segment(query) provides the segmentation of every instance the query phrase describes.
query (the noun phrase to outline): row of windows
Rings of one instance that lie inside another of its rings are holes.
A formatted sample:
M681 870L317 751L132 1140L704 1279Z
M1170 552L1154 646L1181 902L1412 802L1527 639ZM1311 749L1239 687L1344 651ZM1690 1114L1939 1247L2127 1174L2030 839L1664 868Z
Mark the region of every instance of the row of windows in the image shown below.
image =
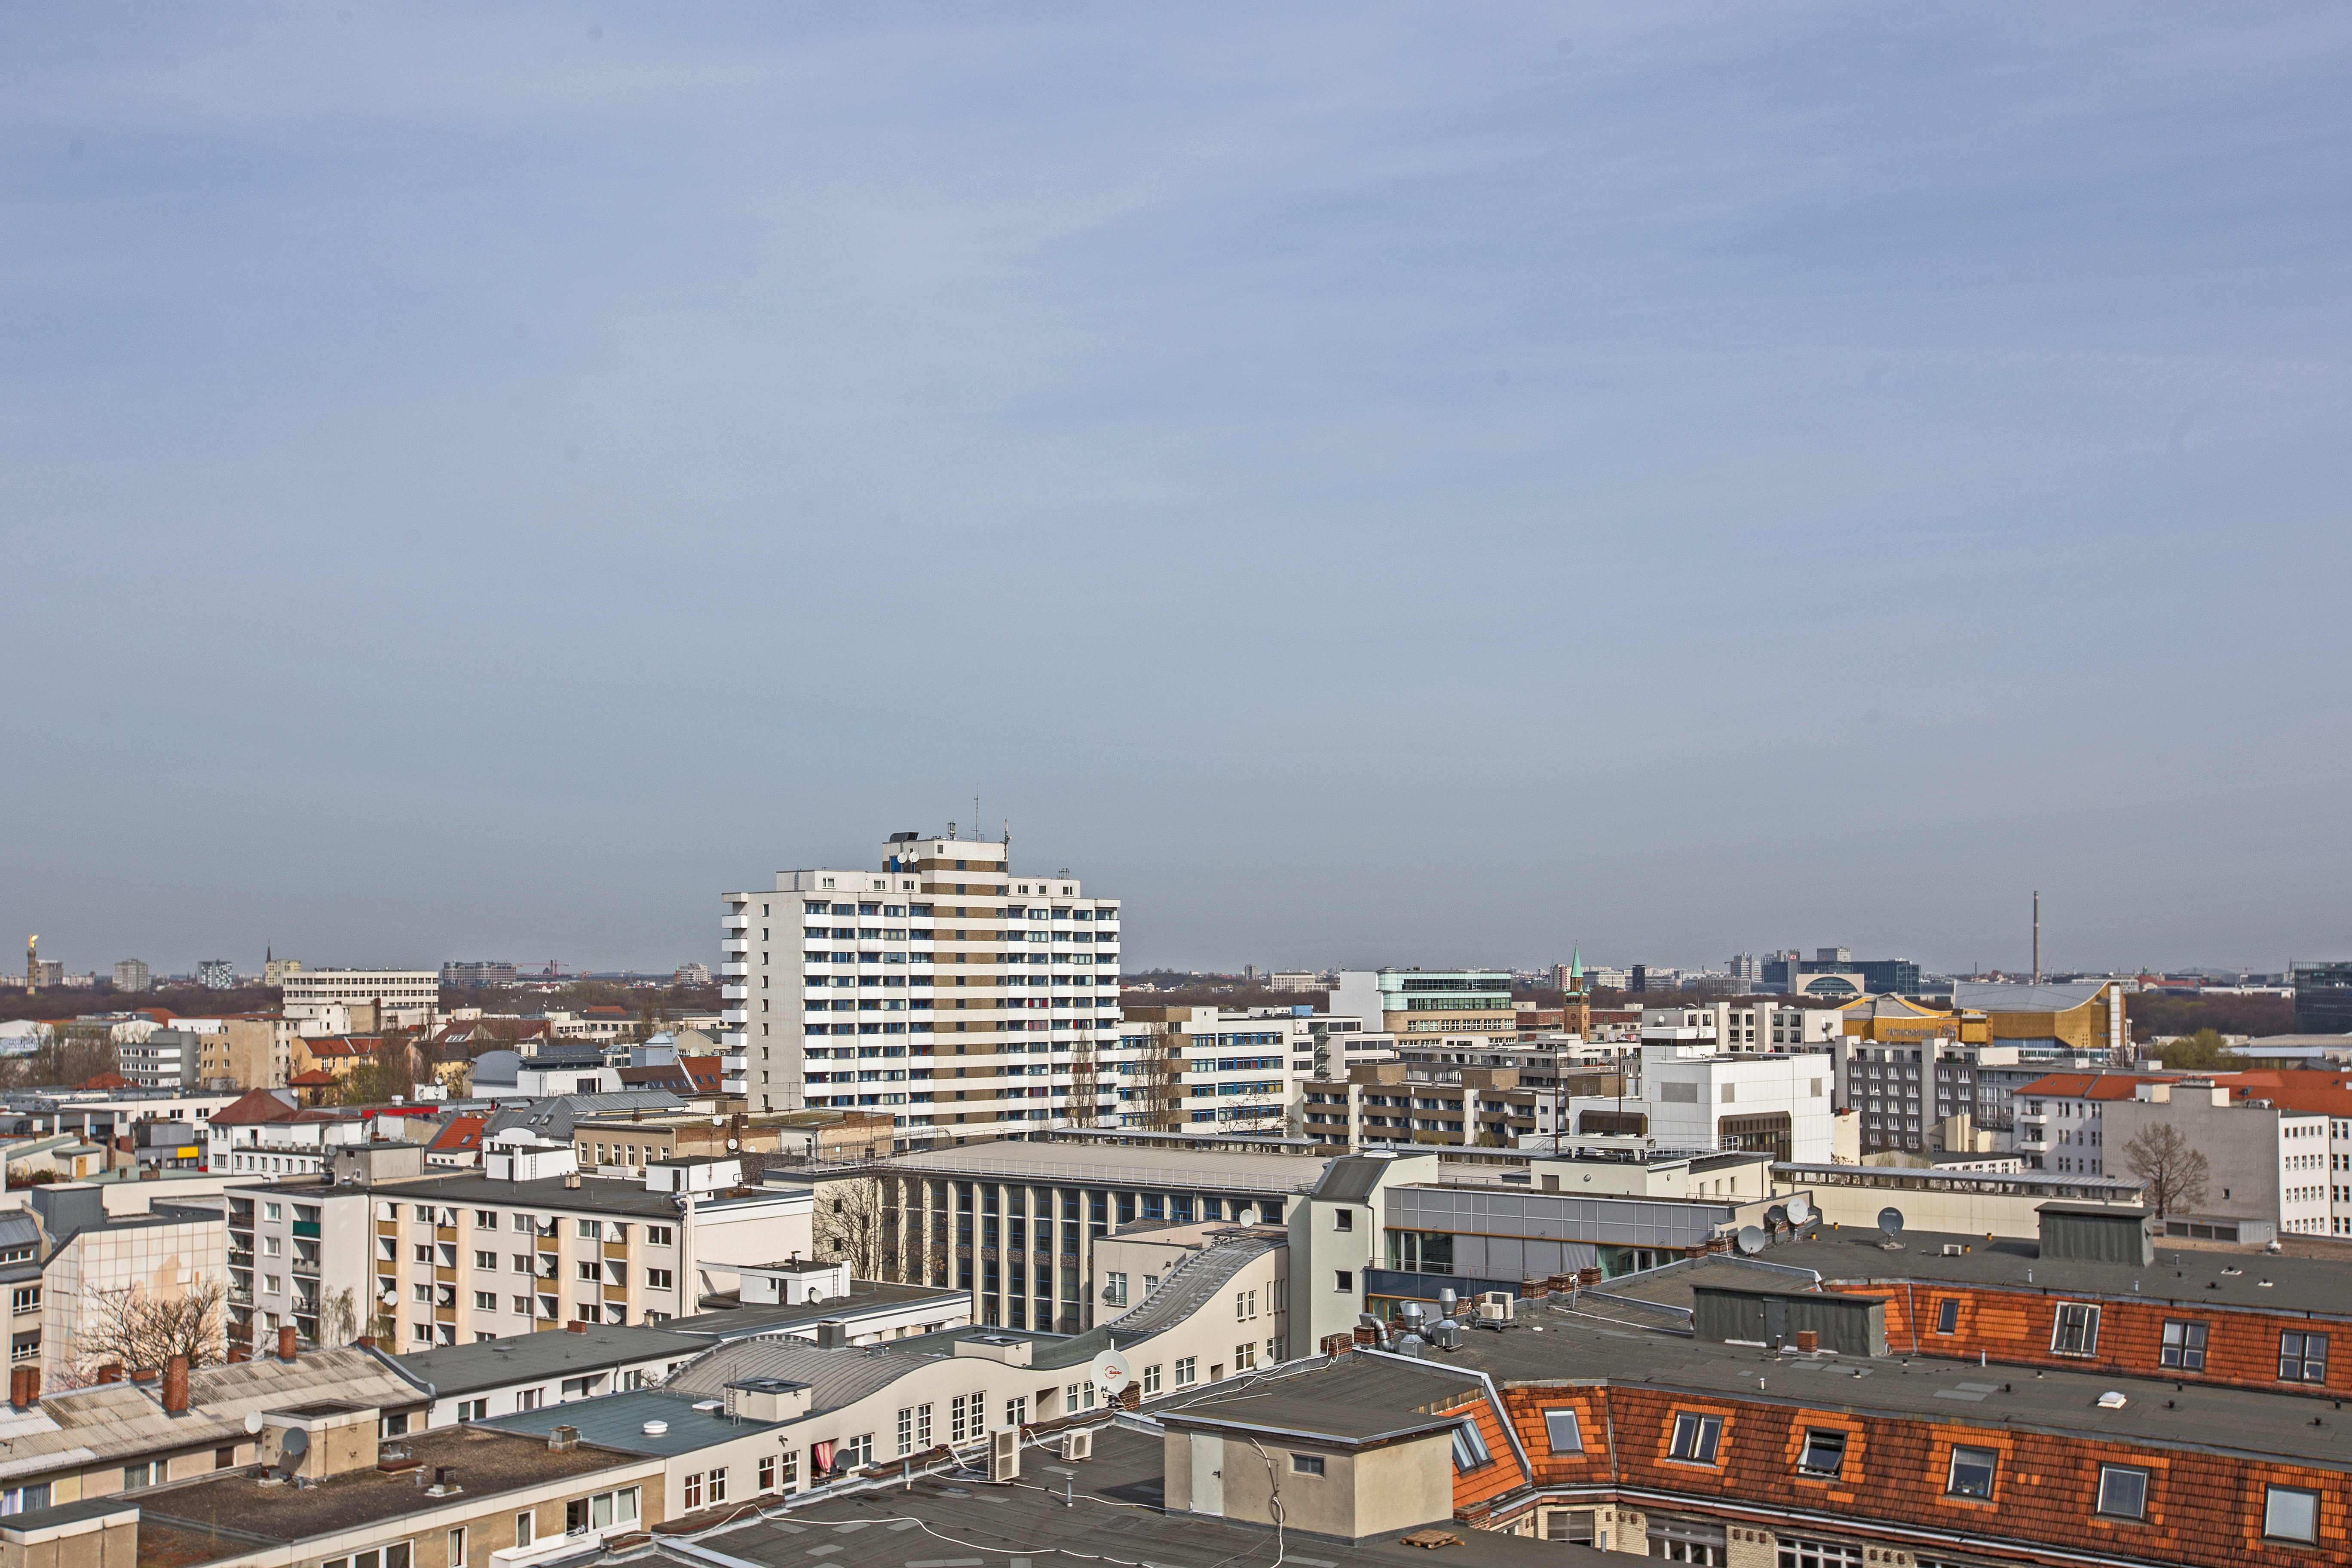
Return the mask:
M2319 1494L2305 1489L2273 1486L2265 1488L2264 1537L2306 1542L2315 1541ZM2145 1518L2151 1471L2136 1466L2102 1464L2093 1503L2096 1514L2136 1521ZM1947 1496L1991 1501L1998 1487L2000 1455L1997 1449L1954 1445L1948 1462L1945 1490ZM1717 1464L1724 1417L1698 1412L1676 1412L1667 1456L1675 1462L1710 1467ZM1808 1429L1796 1468L1800 1476L1819 1479L1841 1479L1851 1435L1842 1429ZM1546 1411L1547 1438L1553 1451L1582 1454L1582 1444L1573 1409Z
M932 918L935 907L928 903L898 904L880 902L848 903L804 900L804 916L903 918ZM1003 910L1004 919L1056 920L1111 922L1118 919L1117 906L1094 910L1013 905ZM964 912L961 908L953 912L961 919ZM770 906L762 905L762 915L766 916Z
M2324 1384L2327 1381L2327 1334L2288 1330L2278 1334L2277 1375L2281 1381ZM2101 1310L2097 1304L2061 1302L2054 1306L2050 1351L2055 1354L2087 1357L2096 1354ZM2195 1320L2166 1320L2161 1326L2158 1365L2168 1369L2200 1373L2206 1366L2210 1325ZM1935 1332L1940 1336L1957 1334L1959 1298L1945 1297L1936 1300Z

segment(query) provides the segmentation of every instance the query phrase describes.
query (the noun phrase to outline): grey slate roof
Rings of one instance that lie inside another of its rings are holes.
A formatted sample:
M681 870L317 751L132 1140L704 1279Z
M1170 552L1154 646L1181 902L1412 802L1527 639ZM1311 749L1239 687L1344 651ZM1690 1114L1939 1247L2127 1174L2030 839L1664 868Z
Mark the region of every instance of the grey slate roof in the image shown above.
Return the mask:
M652 1114L684 1110L686 1101L667 1089L611 1093L561 1095L535 1099L527 1104L498 1110L486 1122L483 1131L484 1142L499 1132L519 1128L560 1142L572 1142L575 1124L582 1120L643 1110Z
M820 1348L807 1342L792 1339L745 1340L717 1347L673 1376L663 1390L704 1398L720 1397L728 1383L753 1377L779 1377L811 1384L812 1415L852 1404L913 1372L925 1359L951 1356L956 1332L892 1342L887 1351L881 1347Z
M560 1425L577 1427L583 1442L627 1452L667 1457L687 1453L783 1424L728 1417L723 1412L694 1409L697 1402L719 1396L713 1394L684 1394L666 1389L628 1392L541 1408L474 1424L505 1431L542 1435ZM643 1426L653 1420L666 1424L667 1432L648 1435Z
M598 1328L586 1333L544 1332L513 1336L486 1342L445 1347L396 1358L402 1369L414 1378L431 1384L437 1397L461 1396L482 1390L544 1378L572 1377L657 1359L685 1361L711 1348L707 1336L677 1333L660 1327Z

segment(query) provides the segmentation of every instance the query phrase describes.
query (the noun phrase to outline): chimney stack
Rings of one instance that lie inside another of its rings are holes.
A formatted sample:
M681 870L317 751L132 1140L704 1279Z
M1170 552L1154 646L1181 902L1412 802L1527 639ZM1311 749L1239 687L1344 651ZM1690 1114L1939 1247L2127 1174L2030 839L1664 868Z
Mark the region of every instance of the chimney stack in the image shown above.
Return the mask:
M13 1409L22 1411L27 1409L32 1402L28 1387L28 1367L18 1366L12 1369L10 1403Z
M26 1398L28 1406L39 1403L42 1382L42 1373L38 1364L26 1367Z
M281 1327L278 1331L278 1355L282 1362L290 1363L298 1360L298 1336L296 1328L289 1325Z
M184 1414L188 1410L190 1398L189 1379L189 1361L185 1355L174 1355L168 1361L164 1373L163 1388L163 1407L166 1414Z
M110 1362L102 1364L98 1368L96 1380L99 1384L111 1384L121 1380L122 1376L122 1367L119 1362Z
M583 1321L577 1320L572 1320L565 1325L567 1331L584 1334L587 1331L587 1324Z

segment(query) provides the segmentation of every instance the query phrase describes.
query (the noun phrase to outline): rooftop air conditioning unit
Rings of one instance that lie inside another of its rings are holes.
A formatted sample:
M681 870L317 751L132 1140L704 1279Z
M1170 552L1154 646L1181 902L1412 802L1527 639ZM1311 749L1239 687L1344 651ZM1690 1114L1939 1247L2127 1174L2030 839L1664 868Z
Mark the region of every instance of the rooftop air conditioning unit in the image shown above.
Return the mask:
M1507 1291L1488 1291L1480 1297L1479 1317L1482 1321L1507 1323L1515 1321L1515 1298Z
M1084 1428L1067 1431L1062 1435L1060 1449L1061 1458L1066 1461L1086 1460L1091 1458L1092 1430Z
M1020 1432L1018 1427L1005 1427L990 1434L988 1478L991 1482L1008 1482L1017 1479L1020 1472Z

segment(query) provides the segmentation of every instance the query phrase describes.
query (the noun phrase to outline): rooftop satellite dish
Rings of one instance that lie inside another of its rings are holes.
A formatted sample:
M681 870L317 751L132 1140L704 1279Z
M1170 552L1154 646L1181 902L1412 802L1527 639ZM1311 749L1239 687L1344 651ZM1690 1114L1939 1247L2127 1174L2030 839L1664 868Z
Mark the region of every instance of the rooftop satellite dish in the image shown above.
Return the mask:
M1123 1353L1111 1349L1095 1356L1092 1365L1095 1385L1106 1394L1116 1396L1124 1390L1131 1379L1132 1373L1129 1361Z
M308 1432L299 1427L287 1428L280 1441L280 1452L289 1455L298 1455L307 1451L309 1445Z
M258 1434L264 1425L260 1414L257 1410L248 1412L244 1419L244 1429L248 1435Z
M1801 1195L1792 1197L1786 1205L1788 1219L1791 1225L1800 1226L1807 1223L1814 1217L1814 1211L1809 1200Z
M1878 1226L1883 1234L1890 1240L1900 1235L1904 1227L1905 1218L1899 1208L1889 1206L1882 1209L1878 1216Z
M1778 1227L1790 1223L1790 1214L1785 1205L1774 1205L1769 1208L1765 1216L1769 1225Z
M1737 1246L1743 1254L1753 1255L1765 1249L1766 1242L1765 1234L1759 1227L1750 1225L1742 1226L1737 1236Z

